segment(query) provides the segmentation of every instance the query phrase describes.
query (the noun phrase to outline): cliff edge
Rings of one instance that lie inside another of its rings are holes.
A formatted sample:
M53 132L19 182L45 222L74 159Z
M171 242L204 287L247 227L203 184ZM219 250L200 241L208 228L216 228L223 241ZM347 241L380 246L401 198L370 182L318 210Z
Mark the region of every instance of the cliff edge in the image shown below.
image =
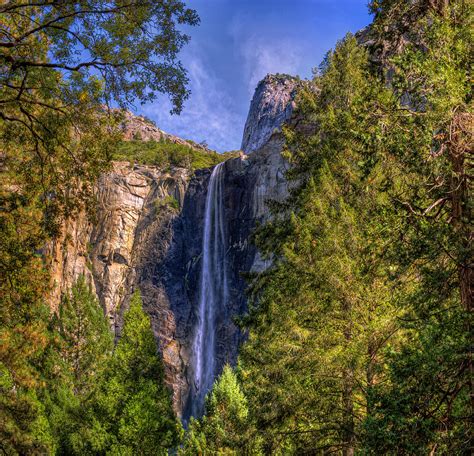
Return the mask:
M298 78L287 75L278 74L274 75L269 74L258 84L251 102L247 119L245 124L241 148L247 154L254 152L263 146L275 132L280 130L282 125L286 122L290 120L295 106L294 99L301 82Z

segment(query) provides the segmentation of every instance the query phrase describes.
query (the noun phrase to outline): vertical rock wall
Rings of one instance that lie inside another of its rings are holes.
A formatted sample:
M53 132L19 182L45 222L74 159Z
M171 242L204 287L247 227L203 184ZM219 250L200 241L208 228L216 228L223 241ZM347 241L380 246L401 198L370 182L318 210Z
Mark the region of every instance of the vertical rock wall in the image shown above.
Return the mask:
M192 399L189 394L192 378L189 366L193 338L197 320L202 252L203 220L207 188L211 170L202 168L190 176L186 170L177 169L167 172L151 166L134 166L124 163L116 163L112 171L103 177L98 185L98 207L95 217L82 216L65 225L62 236L50 248L53 276L56 286L53 294L54 302L58 302L60 294L66 292L79 274L86 274L118 335L120 333L122 313L134 289L141 289L145 309L151 318L153 328L165 365L166 380L172 389L175 409L180 416L187 417ZM246 312L245 281L241 273L261 270L268 266L249 239L257 223L270 217L267 200L281 200L287 196L287 184L284 177L287 166L280 154L283 142L280 126L291 117L297 80L268 75L259 85L252 101L243 139L244 151L254 153L229 160L224 164L224 206L228 246L227 251L229 294L227 305L218 310L216 364L220 370L226 362L234 363L243 336L234 323L234 317Z
M246 153L252 153L263 147L274 133L279 131L284 123L290 120L295 106L294 100L298 87L302 84L299 79L286 75L267 75L257 86L250 107L243 134L241 149Z

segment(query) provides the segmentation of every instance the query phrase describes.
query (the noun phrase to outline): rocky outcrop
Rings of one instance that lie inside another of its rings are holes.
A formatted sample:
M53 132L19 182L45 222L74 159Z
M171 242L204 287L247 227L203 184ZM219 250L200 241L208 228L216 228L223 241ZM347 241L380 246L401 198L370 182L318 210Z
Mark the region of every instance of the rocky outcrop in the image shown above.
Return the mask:
M127 162L115 162L111 171L103 176L98 182L96 191L97 207L89 213L83 213L65 223L61 236L48 248L54 287L52 302L56 305L61 294L67 291L78 275L84 274L94 288L107 315L115 322L117 313L124 296L127 285L131 283L130 278L134 273L141 257L139 253L144 247L143 233L150 229L150 225L157 224L155 214L159 213L161 225L164 213L171 217L176 215L170 208L175 207L183 202L189 174L187 170L177 168L170 171L163 171L155 167L132 165Z
M241 149L246 153L250 153L256 151L266 143L274 133L280 129L282 125L291 118L294 107L294 99L298 88L301 83L300 79L287 75L276 74L278 75L267 75L257 86L251 103L249 112L244 129Z
M164 297L160 282L153 278L154 265L161 263L166 256L173 236L173 224L184 202L189 176L188 170L177 168L165 171L156 167L131 165L126 162L115 162L112 170L101 178L97 185L97 206L92 213L82 213L64 225L61 236L49 246L53 284L52 306L57 307L61 294L66 292L82 273L95 291L116 335L120 333L122 315L134 290L138 287L142 291L145 308L151 317L153 329L165 362L165 378L173 389L174 401L177 408L181 401L179 395L186 388L181 384L186 381L183 376L184 366L179 354L174 313L170 309L169 300Z
M156 126L153 121L142 116L135 115L128 111L123 111L122 114L123 118L120 126L124 140L128 141L132 140L149 141L164 141L187 146L197 150L210 151L206 146L190 140L186 140L165 132Z
M202 253L204 212L210 169L197 170L192 176L188 171L178 168L167 171L151 166L134 166L123 162L115 163L112 170L101 178L97 186L97 208L93 214L83 214L65 225L62 236L50 247L51 266L55 283L53 302L57 303L61 294L67 291L79 274L84 274L92 285L116 333L120 334L122 314L134 289L140 288L146 312L151 316L152 325L165 365L165 377L173 392L173 401L177 413L186 417L192 398L189 394L192 379L189 368L193 338L197 323ZM268 76L258 87L252 102L243 142L250 154L227 160L223 165L224 179L223 203L225 219L229 297L226 305L217 310L216 363L219 369L227 362L235 362L239 345L244 337L233 320L246 311L245 280L241 273L263 270L269 265L258 253L251 241L251 236L256 224L269 218L268 200L282 200L288 193L285 173L287 166L281 155L282 144L281 123L290 119L296 81ZM143 136L151 138L147 126Z

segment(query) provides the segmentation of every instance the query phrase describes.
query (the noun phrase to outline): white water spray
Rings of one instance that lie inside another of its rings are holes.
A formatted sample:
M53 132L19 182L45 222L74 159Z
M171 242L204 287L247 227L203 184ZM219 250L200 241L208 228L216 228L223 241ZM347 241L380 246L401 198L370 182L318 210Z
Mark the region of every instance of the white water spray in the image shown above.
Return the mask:
M211 388L216 376L216 345L217 315L219 310L225 307L228 296L228 290L226 264L226 246L225 219L223 199L223 162L214 168L210 177L205 206L204 231L203 235L202 264L199 300L199 306L198 323L193 344L193 351L194 383L195 393L192 408L192 416L199 416L203 411L205 395Z

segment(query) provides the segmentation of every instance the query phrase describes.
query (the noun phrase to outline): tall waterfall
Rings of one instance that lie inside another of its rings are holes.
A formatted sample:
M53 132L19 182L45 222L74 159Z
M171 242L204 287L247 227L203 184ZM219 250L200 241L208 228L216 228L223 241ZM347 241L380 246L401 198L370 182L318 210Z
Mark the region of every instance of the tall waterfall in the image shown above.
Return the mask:
M206 199L203 240L201 280L200 285L198 323L193 344L193 351L194 385L195 393L192 405L192 416L199 416L203 411L205 395L211 388L217 374L216 355L216 318L219 308L224 308L228 297L228 292L226 260L226 238L225 219L223 199L223 162L214 168L210 177Z

